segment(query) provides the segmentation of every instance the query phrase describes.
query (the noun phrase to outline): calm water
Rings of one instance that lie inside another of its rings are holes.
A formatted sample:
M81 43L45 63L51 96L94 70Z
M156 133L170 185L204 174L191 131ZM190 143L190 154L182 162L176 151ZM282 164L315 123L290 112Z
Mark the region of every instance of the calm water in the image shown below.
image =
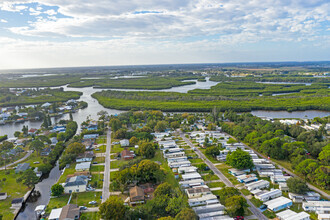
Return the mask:
M25 209L21 212L19 214L16 219L19 220L32 220L36 219L35 213L34 212L35 208L39 205L47 205L50 199L50 194L51 186L55 184L58 180L61 174L58 163L57 164L54 168L53 168L49 174L48 178L45 178L35 186L35 190L40 191L41 195L36 202L30 202L26 203L26 205Z
M291 112L283 111L252 111L251 113L256 116L261 117L280 118L291 118L308 119L312 119L316 117L325 117L330 115L330 112L324 111L308 110L306 111L295 111Z

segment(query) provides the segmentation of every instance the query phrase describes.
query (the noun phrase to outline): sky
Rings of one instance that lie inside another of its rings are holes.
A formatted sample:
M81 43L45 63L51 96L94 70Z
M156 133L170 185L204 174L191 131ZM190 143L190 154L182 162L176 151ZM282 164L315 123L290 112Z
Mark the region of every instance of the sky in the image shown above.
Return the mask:
M196 63L249 62L290 61L315 61L330 60L330 0L324 0L0 0L0 69L91 66Z

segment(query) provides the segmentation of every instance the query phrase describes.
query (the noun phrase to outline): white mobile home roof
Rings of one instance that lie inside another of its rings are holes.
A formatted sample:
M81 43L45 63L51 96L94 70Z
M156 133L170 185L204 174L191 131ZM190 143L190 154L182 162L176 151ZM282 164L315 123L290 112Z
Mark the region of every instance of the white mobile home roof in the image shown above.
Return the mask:
M187 166L185 167L191 166L191 162L187 160L187 161L172 162L169 162L169 166L172 168L179 167Z
M213 212L198 214L199 219L200 218L215 217L216 217L225 215L224 214L224 211L215 211L217 212Z
M283 211L276 214L277 217L282 220L301 220L305 219L309 217L309 216L310 215L305 212L303 212L297 213L289 209L284 211Z
M85 162L77 164L76 163L75 169L78 170L85 170L90 168L91 164L91 162Z
M195 202L197 202L204 201L217 199L217 197L215 195L211 194L207 195L203 195L202 197L196 198L188 199L188 203Z
M195 179L193 180L185 181L181 181L180 180L179 185L183 185L196 186L202 185L204 184L204 180L202 179Z
M261 200L263 201L265 197L266 198L271 198L275 196L279 197L280 196L282 195L282 191L278 189L273 190L269 191L268 191L262 194L259 194L257 197Z
M182 175L182 179L184 180L191 179L201 179L202 178L200 174L196 172L195 173L191 173Z
M274 199L271 200L264 203L269 209L273 210L273 209L288 203L293 201L291 201L291 200L282 196L281 197Z
M190 173L195 172L197 171L197 167L193 166L188 166L190 167L179 167L178 170L179 173L184 173L182 172L186 173Z
M210 212L217 211L222 211L226 208L223 205L219 204L211 204L213 205L208 205L204 206L194 207L193 210L198 214Z
M246 184L245 187L249 190L259 189L266 188L268 185L269 187L269 182L265 180L259 180L259 181Z
M229 216L225 215L224 216L212 217L201 218L198 220L233 220L233 218Z

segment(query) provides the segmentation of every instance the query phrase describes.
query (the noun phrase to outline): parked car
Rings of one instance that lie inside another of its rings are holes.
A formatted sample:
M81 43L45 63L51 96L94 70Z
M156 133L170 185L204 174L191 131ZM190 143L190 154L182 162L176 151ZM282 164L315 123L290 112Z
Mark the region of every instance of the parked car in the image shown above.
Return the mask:
M233 218L235 219L233 220L244 220L244 216L237 216Z
M268 206L264 204L259 207L261 209L266 209L267 207Z
M93 164L98 164L98 162L93 162Z
M87 210L87 207L83 206L80 206L80 210Z
M98 203L96 201L92 201L87 204L92 205L94 205Z

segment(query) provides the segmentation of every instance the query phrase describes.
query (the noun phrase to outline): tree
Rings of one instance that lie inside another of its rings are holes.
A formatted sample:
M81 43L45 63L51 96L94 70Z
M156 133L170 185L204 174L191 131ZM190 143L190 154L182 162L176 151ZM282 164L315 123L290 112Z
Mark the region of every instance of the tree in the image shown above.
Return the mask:
M122 127L122 124L119 119L115 118L112 118L109 122L109 124L113 132L115 132Z
M43 163L45 164L41 164L38 168L39 172L40 171L44 174L46 174L50 172L52 168L53 168L51 164L47 163Z
M114 196L110 196L108 200L101 204L99 208L99 213L102 219L113 220L120 220L124 219L126 211L126 207L124 205L122 200L118 197Z
M226 142L229 144L237 143L238 142L234 139L232 138L228 138L230 139Z
M6 141L4 141L0 146L0 151L6 151L10 150L14 148L14 144L10 142Z
M175 217L175 220L197 220L198 218L196 214L192 209L188 208L186 208L182 209Z
M214 159L218 154L219 156L220 152L218 148L219 147L213 146L212 147L208 147L205 152L206 154L212 156Z
M141 155L146 158L150 158L149 159L154 157L156 151L155 148L152 143L148 142L146 142L142 144L139 147L139 151L140 155Z
M28 135L28 126L23 125L22 131L24 135Z
M42 142L38 139L36 140L35 140L31 143L29 148L31 149L29 150L34 150L38 153L36 154L39 155L41 150L45 147L43 142Z
M82 144L77 142L73 142L75 143L70 144L67 148L65 152L67 154L71 154L76 155L76 156L85 152L85 146Z
M219 192L220 202L223 204L225 204L226 197L227 198L237 195L241 195L240 194L239 190L233 187L224 187L226 188L222 188Z
M287 180L287 185L289 189L289 191L295 193L299 194L303 194L307 192L309 189L305 181L304 181L299 178L295 177Z
M20 136L21 132L17 131L15 131L14 136L14 137L18 138Z
M207 129L211 131L212 131L216 130L216 125L213 123L209 123Z
M161 121L157 122L157 123L154 129L154 130L158 132L162 132L166 130L167 126L167 122L165 121Z
M252 159L249 153L244 151L240 149L237 149L237 150L227 155L226 159L228 164L233 167L238 169L251 168L254 166Z
M180 123L177 121L173 121L172 123L171 121L170 127L174 130L180 127Z
M330 144L326 145L328 146L325 146L319 154L318 160L319 159L321 163L327 166L329 166L330 164Z
M138 179L141 181L139 182L152 182L156 183L160 182L165 178L165 174L163 170L161 168L160 170L160 165L152 161L148 160L144 160L139 163L136 171Z
M130 138L129 142L131 146L133 146L137 145L139 141L138 138L137 138L134 136Z
M25 185L31 188L37 183L39 179L36 175L33 170L29 169L25 171L24 171L21 177L20 177L15 181L20 182L21 182Z
M170 199L166 208L166 212L170 214L172 216L176 216L182 209L186 207L186 203L184 198L182 194L181 196L177 197L170 198Z
M246 199L239 195L236 195L228 198L226 198L225 203L226 209L228 214L233 217L234 216L243 216L244 214L244 208L248 206L247 205Z
M42 126L47 129L49 127L49 123L48 119L46 115L44 115L44 120Z
M315 172L315 179L317 183L318 184L324 188L328 190L330 189L330 166L320 166Z
M62 185L58 184L54 184L51 188L51 192L53 196L58 196L62 195L64 191L64 187Z
M154 192L154 197L166 197L164 196L172 197L176 194L175 193L172 186L168 183L167 182L160 184L156 189Z

